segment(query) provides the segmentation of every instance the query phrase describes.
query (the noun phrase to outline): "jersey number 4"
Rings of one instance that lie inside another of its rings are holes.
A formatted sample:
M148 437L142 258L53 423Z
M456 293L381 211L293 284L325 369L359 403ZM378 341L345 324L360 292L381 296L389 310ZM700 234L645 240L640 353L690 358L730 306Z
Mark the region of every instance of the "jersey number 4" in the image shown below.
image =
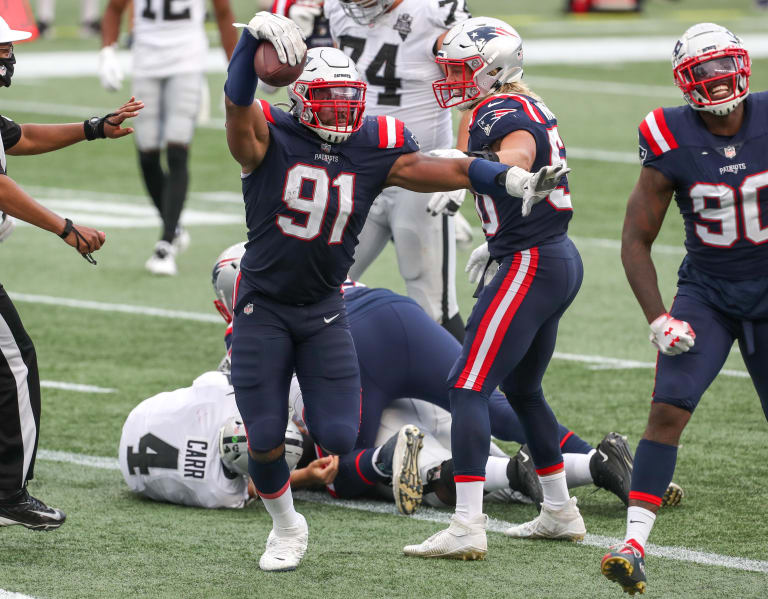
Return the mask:
M178 458L179 450L151 433L147 433L140 438L138 448L138 452L134 453L133 446L127 446L127 465L130 475L136 475L135 469L138 468L140 474L149 475L149 468L155 468L176 469L178 466Z
M378 93L378 105L401 106L401 94L396 92L402 87L401 79L396 76L396 63L399 46L394 44L384 43L365 71L365 77L370 85L383 87L385 89ZM367 39L346 35L342 35L339 40L342 52L347 48L351 49L350 58L357 64L364 51Z
M287 171L282 200L290 209L307 215L302 225L293 216L281 215L277 217L277 225L285 235L308 241L314 240L321 233L327 210L332 186L338 189L338 211L329 236L328 245L334 245L342 242L344 232L354 208L354 196L355 174L341 173L331 182L328 173L324 168L301 164L297 164ZM302 190L309 184L312 188L311 197L302 197Z
M692 199L694 212L698 214L702 220L719 225L714 231L708 224L695 224L695 233L705 245L720 247L731 247L739 238L737 193L735 189L726 184L714 184L698 183L690 189L689 195ZM760 191L768 186L768 172L763 172L745 178L738 191L741 196L740 206L743 219L744 237L756 245L768 242L768 226L762 227L759 200ZM717 201L718 207L706 207L706 199Z

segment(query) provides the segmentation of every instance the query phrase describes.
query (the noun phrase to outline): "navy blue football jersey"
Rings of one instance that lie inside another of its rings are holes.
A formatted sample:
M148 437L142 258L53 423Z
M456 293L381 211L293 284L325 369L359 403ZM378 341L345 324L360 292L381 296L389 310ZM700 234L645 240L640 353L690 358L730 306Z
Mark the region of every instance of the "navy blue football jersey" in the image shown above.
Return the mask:
M240 306L253 293L259 293L281 303L304 304L317 302L335 292L339 293L353 260L354 249L372 202L381 191L393 164L400 155L418 150L418 143L401 121L389 116L367 117L361 128L341 144L326 143L292 116L259 99L270 129L270 143L262 164L242 180L248 231L246 251L241 261L241 276L237 296Z
M572 211L567 176L563 176L559 186L548 198L535 205L528 217L521 217L521 200L510 196L502 191L493 196L475 194L475 205L481 220L491 256L497 260L518 251L539 245L550 240L562 238L566 234ZM542 102L531 97L519 94L502 94L489 97L475 108L470 122L468 150L475 151L491 148L494 142L517 130L526 130L534 137L536 144L536 156L530 172L535 172L544 166L566 161L565 147L559 135L555 116Z
M690 265L710 276L733 280L744 280L768 275L768 159L768 92L753 93L745 99L745 119L740 131L734 137L723 137L710 133L698 113L689 107L659 108L648 114L639 126L640 159L643 165L657 169L674 184L676 202L684 221L686 238L685 243Z

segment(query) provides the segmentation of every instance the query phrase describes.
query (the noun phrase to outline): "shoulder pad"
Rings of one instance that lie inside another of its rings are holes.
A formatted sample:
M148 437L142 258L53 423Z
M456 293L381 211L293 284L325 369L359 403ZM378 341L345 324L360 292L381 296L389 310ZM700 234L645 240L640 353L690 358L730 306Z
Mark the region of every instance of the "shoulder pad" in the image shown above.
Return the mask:
M502 95L495 95L488 98L475 107L470 122L470 128L475 124L476 120L481 120L489 113L500 113L513 112L521 109L529 119L534 122L539 124L546 125L546 120L544 116L541 112L529 98L525 96L517 94L504 94Z
M678 144L667 123L665 117L665 110L662 108L657 108L646 116L639 126L639 132L651 151L657 156L674 149L678 148Z

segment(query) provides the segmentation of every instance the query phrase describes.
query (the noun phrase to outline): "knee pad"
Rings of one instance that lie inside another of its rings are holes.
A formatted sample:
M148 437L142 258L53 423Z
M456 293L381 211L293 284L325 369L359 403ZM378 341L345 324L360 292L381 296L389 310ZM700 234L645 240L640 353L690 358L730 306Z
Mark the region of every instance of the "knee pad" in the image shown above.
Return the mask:
M313 427L312 436L315 441L322 449L326 454L341 455L351 452L354 448L357 439L358 429L341 423L334 423L330 426Z

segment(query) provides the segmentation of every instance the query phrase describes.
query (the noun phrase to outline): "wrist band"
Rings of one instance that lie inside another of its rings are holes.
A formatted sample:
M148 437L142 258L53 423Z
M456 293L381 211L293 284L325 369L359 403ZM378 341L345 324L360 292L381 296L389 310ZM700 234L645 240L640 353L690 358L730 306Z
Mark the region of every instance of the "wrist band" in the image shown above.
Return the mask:
M60 238L65 239L69 236L73 229L73 223L69 218L65 218L65 226L63 230L59 235Z

